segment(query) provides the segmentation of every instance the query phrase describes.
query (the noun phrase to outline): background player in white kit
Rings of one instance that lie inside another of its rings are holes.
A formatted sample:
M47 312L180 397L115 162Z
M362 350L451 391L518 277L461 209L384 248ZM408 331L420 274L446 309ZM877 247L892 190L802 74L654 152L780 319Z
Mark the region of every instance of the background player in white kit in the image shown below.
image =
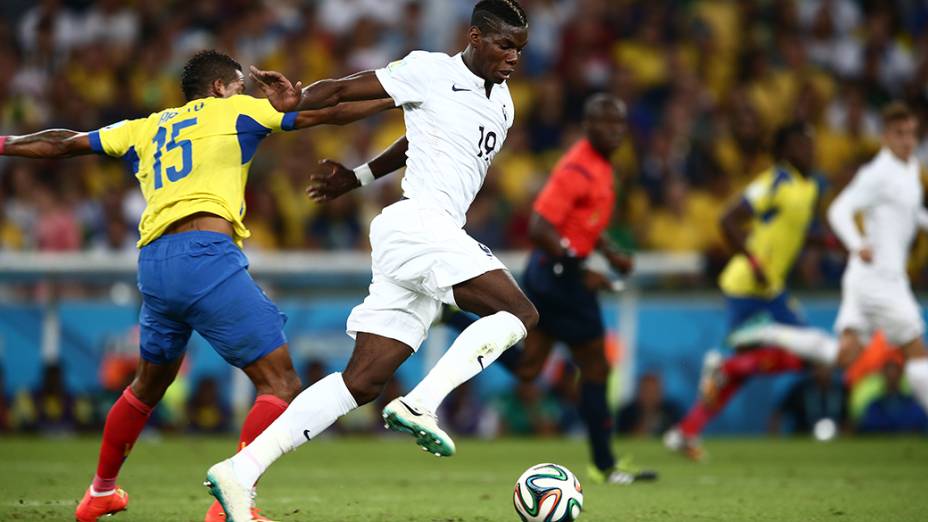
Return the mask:
M817 329L770 325L763 325L735 333L732 337L734 343L773 343L813 360L846 367L860 355L867 339L877 330L882 330L890 343L901 348L907 359L905 373L917 399L928 412L928 355L923 338L925 327L919 307L912 292L906 270L908 254L918 227L928 230L928 211L924 207L919 165L914 153L918 138L918 121L913 112L902 103L892 103L883 110L883 147L874 159L860 168L855 177L831 205L828 214L829 223L849 252L850 258L842 280L842 302L835 325L838 340ZM863 232L858 228L855 217L859 212L863 218Z
M437 425L434 412L452 389L476 375L522 338L538 321L538 313L501 262L485 247L463 232L466 212L482 184L491 161L503 143L515 113L506 81L514 70L529 35L525 13L515 0L483 0L475 6L467 36L467 48L456 56L416 51L378 71L366 71L338 80L321 80L301 91L277 72L251 71L275 107L282 112L297 107L329 107L342 101L390 98L404 110L408 144L403 200L388 207L371 223L372 267L373 277L368 298L350 313L347 330L357 341L345 373L333 373L302 392L273 424L238 456L215 465L208 471L207 482L233 522L248 520L252 486L267 467L281 455L312 439L349 411L376 398L392 374L420 345L444 302L482 316L463 332L418 386L386 407L383 414L392 430L412 432L421 447L436 455L449 456L455 452L453 441ZM401 140L377 159L354 170L362 184L401 167L405 142Z

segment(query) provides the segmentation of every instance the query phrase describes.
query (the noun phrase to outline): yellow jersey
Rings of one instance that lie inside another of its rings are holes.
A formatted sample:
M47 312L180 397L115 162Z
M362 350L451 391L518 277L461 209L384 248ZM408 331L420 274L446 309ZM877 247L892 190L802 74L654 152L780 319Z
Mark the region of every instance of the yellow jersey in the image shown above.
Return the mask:
M733 257L720 275L719 284L724 294L735 297L748 297L771 298L783 292L786 279L804 243L808 229L814 217L820 188L815 180L806 178L790 167L774 166L761 174L747 187L743 195L753 212L751 231L746 242L746 249L760 262L769 284L765 287L756 281L747 258L744 254L738 254Z
M175 221L197 212L208 212L219 216L233 223L236 244L240 245L251 234L242 222L246 213L244 192L250 165L260 141L272 132L293 129L296 121L296 113L279 113L267 101L242 94L226 98L206 98L194 100L181 107L167 109L144 118L121 121L88 134L93 151L125 159L140 184L146 207L139 224L139 248L154 241Z

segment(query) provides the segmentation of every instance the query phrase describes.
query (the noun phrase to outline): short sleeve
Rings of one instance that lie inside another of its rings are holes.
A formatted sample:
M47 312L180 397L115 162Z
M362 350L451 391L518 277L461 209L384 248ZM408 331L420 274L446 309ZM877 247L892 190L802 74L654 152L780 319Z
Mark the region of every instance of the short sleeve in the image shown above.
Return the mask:
M97 130L90 132L88 135L92 151L114 157L122 157L134 147L135 136L145 120L143 119L137 119L133 120L123 120Z
M555 226L560 226L565 220L577 201L586 190L589 180L581 173L576 171L568 165L555 171L549 179L535 201L533 210Z
M772 172L766 172L750 183L743 193L743 199L750 205L752 210L755 215L760 215L765 213L774 207L774 200L775 196L774 187L774 176Z
M234 105L240 116L244 116L263 127L273 132L294 130L297 112L292 112L282 113L277 111L267 99L260 99L245 95L236 95L231 98Z
M376 76L385 90L397 106L424 102L427 96L431 79L430 72L433 60L430 53L422 51L414 51L401 60L392 62L385 67L375 71Z

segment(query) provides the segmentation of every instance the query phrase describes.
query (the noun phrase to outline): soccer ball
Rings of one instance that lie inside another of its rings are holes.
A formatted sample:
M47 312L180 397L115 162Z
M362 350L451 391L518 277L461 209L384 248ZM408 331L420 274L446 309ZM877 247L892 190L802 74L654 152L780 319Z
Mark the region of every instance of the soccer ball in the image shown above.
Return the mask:
M543 463L531 467L522 474L515 485L513 497L514 507L523 522L570 522L578 519L582 509L583 497L581 485L571 471L560 465L549 463Z

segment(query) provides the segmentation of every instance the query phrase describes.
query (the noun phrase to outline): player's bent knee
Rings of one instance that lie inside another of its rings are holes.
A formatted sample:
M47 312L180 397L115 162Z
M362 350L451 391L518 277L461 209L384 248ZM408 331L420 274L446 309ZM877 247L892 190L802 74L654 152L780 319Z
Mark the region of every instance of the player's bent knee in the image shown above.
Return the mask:
M526 298L523 303L520 304L519 310L515 314L523 323L527 330L530 330L537 326L539 319L539 314L535 306Z

